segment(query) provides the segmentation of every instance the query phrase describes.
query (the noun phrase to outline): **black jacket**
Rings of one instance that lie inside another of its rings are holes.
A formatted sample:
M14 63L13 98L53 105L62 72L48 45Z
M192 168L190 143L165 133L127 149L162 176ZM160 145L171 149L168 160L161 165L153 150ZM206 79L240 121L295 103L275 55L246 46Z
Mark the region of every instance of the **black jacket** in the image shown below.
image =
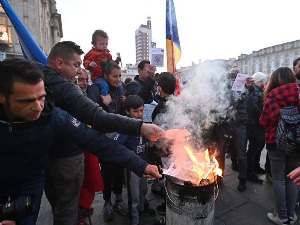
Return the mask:
M156 101L157 101L156 92L154 88L155 80L149 77L146 78L145 82L144 82L139 79L139 75L138 75L136 76L135 77L133 81L132 81L126 85L126 96L133 95L137 95L143 99L145 104L150 104L153 100Z
M126 167L140 176L143 174L147 163L134 153L115 141L109 138L95 130L89 128L66 112L56 107L52 110L47 104L43 111L43 115L38 120L31 122L25 121L13 122L7 121L0 104L0 195L13 193L15 189L19 189L24 185L29 184L44 177L45 171L49 166L49 152L53 147L58 138L60 138L77 144L82 148L96 155L104 160L114 162Z
M126 134L131 135L139 135L142 124L142 121L119 115L107 113L97 104L95 103L83 94L79 87L78 87L67 79L66 77L60 74L51 68L50 67L41 65L41 68L45 76L45 84L47 88L51 91L54 96L55 100L55 105L70 113L73 116L86 124L90 125L94 128L104 133L109 132L117 132Z
M259 123L259 119L261 114L263 110L263 101L264 103L263 91L260 87L254 84L254 85L249 88L247 103L248 124L248 125L255 126L262 128Z
M113 113L123 115L125 115L125 111L124 106L120 99L121 96L118 91L117 88L113 87L109 84L109 91L108 93L110 94L112 101L109 105L109 108L105 105L104 104L100 95L101 95L101 89L98 85L94 84L93 84L87 88L87 96L94 102L98 104L106 110L106 109L113 110Z

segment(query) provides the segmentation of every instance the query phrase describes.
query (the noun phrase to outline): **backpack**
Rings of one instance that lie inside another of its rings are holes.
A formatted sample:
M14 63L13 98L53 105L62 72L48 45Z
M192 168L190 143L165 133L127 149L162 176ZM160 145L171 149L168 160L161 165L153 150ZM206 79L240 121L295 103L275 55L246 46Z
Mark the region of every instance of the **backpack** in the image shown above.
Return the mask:
M284 107L280 109L280 115L281 117L278 124L276 132L276 140L277 148L283 151L287 154L289 154L300 153L300 114L297 106L287 106L289 107Z

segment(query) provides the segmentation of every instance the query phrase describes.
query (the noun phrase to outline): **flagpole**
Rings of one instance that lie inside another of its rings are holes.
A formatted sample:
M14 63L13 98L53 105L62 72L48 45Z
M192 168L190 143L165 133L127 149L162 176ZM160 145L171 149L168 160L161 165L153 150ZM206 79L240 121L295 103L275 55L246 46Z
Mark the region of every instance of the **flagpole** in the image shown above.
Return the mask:
M171 51L172 55L171 53L172 58L171 56L172 60L172 68L174 74L175 72L175 67L174 46L173 34L173 30L172 27L173 29L172 13L171 11L173 10L169 10L170 26L171 43L171 49L172 49ZM169 9L172 9L171 4L171 0L168 0L169 5Z

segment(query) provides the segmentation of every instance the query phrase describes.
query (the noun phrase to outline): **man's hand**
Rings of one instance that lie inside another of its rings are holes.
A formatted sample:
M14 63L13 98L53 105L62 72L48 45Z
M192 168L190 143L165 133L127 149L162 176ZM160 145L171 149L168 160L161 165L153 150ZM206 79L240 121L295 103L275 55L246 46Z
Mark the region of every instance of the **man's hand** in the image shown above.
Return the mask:
M156 66L155 66L151 64L149 64L147 70L148 68L147 72L149 77L153 78L153 80L155 76Z
M246 80L246 86L252 86L254 83L254 79L251 77L247 77Z
M89 63L89 67L93 68L97 66L96 62L93 61Z
M108 93L108 95L104 96L101 95L101 97L103 101L103 102L107 107L112 101L111 97Z
M0 222L0 225L16 225L15 221L7 220L3 220L5 221Z
M154 124L149 124L143 123L141 129L141 135L145 136L149 141L156 141L164 136L164 130L156 125Z
M292 179L299 187L300 185L300 167L299 167L295 169L287 175L290 179Z
M145 169L144 172L144 177L145 177L153 179L161 178L162 176L163 175L159 174L159 171L157 166L155 165L148 164Z
M120 99L122 103L124 103L126 99L127 98L123 95L124 96L120 96Z

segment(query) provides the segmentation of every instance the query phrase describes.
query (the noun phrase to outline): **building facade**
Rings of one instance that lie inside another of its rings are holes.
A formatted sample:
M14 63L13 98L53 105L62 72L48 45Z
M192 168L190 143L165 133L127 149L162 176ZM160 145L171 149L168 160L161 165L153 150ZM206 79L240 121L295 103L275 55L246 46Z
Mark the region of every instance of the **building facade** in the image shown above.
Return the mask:
M55 0L8 0L11 6L22 21L36 42L40 47L45 54L48 55L53 45L60 41L63 35L61 19L61 15L57 13L56 2ZM0 4L0 60L4 60L6 58L23 57L21 48L18 39L17 35L9 19Z
M138 29L135 31L135 35L136 55L136 64L143 60L148 60L150 59L150 55L152 39L151 21L151 17L147 17L147 25L140 25Z
M269 76L273 71L279 67L292 67L293 60L300 56L300 40L296 40L294 41L285 43L265 48L255 51L248 55L246 54L241 54L236 61L236 65L240 67L243 73L247 74L252 75L256 72L262 72Z

